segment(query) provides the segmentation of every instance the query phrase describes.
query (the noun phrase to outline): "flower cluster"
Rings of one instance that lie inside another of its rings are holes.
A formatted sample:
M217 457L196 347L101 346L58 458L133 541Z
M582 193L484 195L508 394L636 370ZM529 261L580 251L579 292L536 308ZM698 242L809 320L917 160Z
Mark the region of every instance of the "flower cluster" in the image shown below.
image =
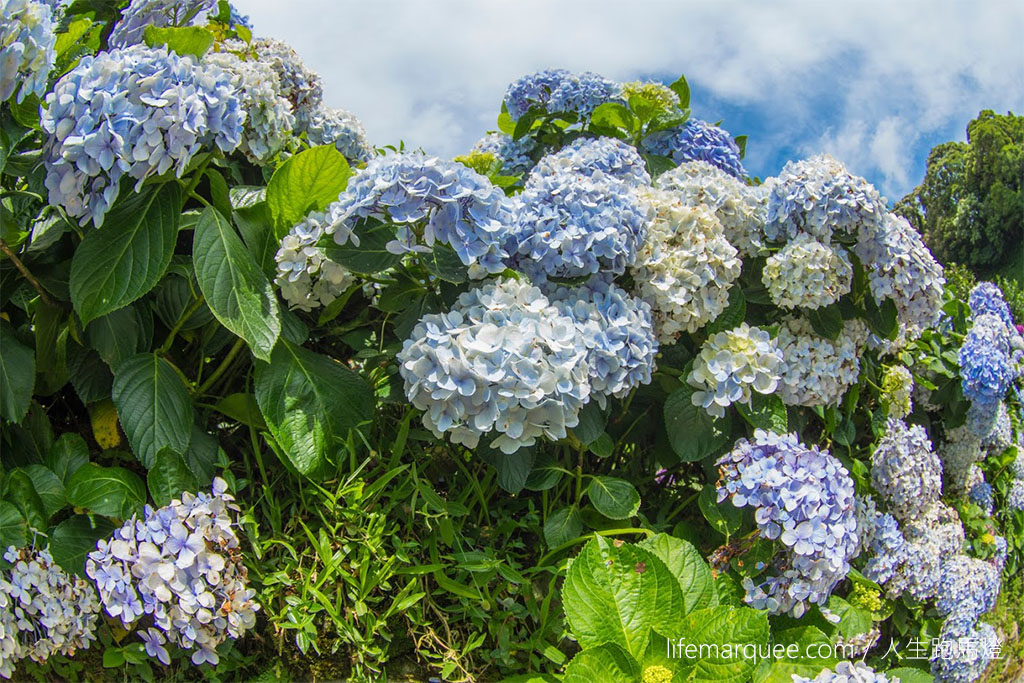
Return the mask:
M716 318L728 306L729 292L740 275L741 265L736 250L724 237L721 225L715 215L703 207L685 207L677 193L650 189L639 194L648 211L648 235L640 247L636 263L631 271L639 295L651 304L659 340L664 343L671 343L683 332L694 332Z
M71 656L79 649L86 649L94 639L99 607L96 592L88 582L67 573L54 563L48 547L40 550L10 546L2 557L13 566L0 573L0 676L11 678L17 661L28 658L41 663L56 654Z
M341 154L351 161L368 161L375 153L373 146L369 143L366 132L361 122L354 114L339 108L327 108L322 106L315 109L304 121L303 129L311 145L322 145L333 144Z
M574 73L564 69L548 69L524 76L508 86L504 100L509 116L516 121L532 108L537 107L549 113L574 113L584 119L588 118L596 107L606 102L621 100L621 87L612 81L592 72Z
M190 57L181 57L165 49L135 46L85 57L57 82L42 113L41 126L48 136L44 149L47 186L50 203L61 206L83 225L90 220L98 227L117 196L122 175L135 179L138 187L147 177L173 169L179 177L203 145L215 145L225 153L239 146L245 114L227 73L214 65L199 65Z
M190 659L195 664L219 662L215 648L227 638L240 638L255 622L255 613L260 607L253 599L255 591L247 587L247 571L243 564L230 512L237 509L223 479L216 478L213 483L212 494L182 494L182 498L156 510L146 505L143 519L134 515L108 540L101 540L86 561L86 573L98 586L101 602L110 616L119 618L125 627L129 627L145 615L151 617L154 627L140 633L148 654L169 665L170 659L164 643L195 650Z
M280 89L279 94L290 102L297 121L297 129L303 129L309 117L320 108L323 94L321 79L317 74L307 69L299 56L287 43L273 39L259 39L251 42L250 47L258 60L270 66L277 75Z
M973 433L968 424L954 429L947 429L945 442L939 447L938 453L943 465L943 471L947 484L947 493L959 496L967 495L974 483L972 473L976 468L975 464L983 460L985 454L982 448L980 439Z
M999 403L1006 394L1018 372L1012 353L1011 329L998 317L990 313L983 313L975 317L971 328L965 337L959 353L963 394L974 404L990 412L994 418Z
M747 174L742 164L740 149L728 132L719 127L697 119L689 119L682 125L656 132L646 137L641 144L648 153L669 157L677 164L692 161L704 161L737 178L745 178Z
M597 138L586 138L580 137L556 152L544 156L533 169L531 177L545 175L568 174L580 174L600 180L606 178L618 180L637 187L650 186L651 180L643 159L634 147L614 138L605 137Z
M735 507L754 507L754 515L761 537L779 541L785 550L785 557L779 562L780 572L756 586L750 578L745 579L746 601L757 609L767 609L772 614L787 613L799 619L810 603L824 605L835 586L846 577L859 544L856 526L854 483L848 472L834 456L815 447L808 448L799 442L796 434L781 435L756 429L754 441L739 440L730 453L719 459L718 502L729 498Z
M490 133L475 143L472 151L492 155L501 162L501 173L510 176L519 176L527 174L533 167L534 163L532 155L537 146L535 141L529 137L525 137L515 140L509 135L502 133Z
M995 564L961 554L946 559L942 566L942 575L936 599L936 608L940 614L946 616L946 620L952 627L965 629L974 627L979 617L994 608L1000 589L1000 570Z
M631 185L606 175L576 172L570 167L555 166L542 159L527 180L524 191L519 195L519 207L515 220L513 265L535 277L577 277L602 272L618 275L635 262L638 248L645 236L647 227L646 214Z
M312 212L298 224L282 239L281 246L275 256L277 271L275 282L280 288L282 296L290 306L307 312L322 306L327 306L356 282L355 276L343 266L327 258L318 245L329 222L327 215L321 212ZM359 243L356 237L350 235L354 242Z
M864 323L856 319L846 321L839 336L834 340L819 336L807 320L797 317L787 318L780 326L776 340L784 362L780 372L779 396L787 405L817 406L836 405L849 388L856 382L860 371L859 351L869 334Z
M940 587L943 563L949 558L961 554L965 536L959 516L955 510L937 501L925 509L915 518L905 523L903 529L904 544L902 550L895 555L898 566L886 586L889 597L895 599L905 591L918 600L925 600L935 597Z
M745 322L738 327L717 333L706 340L686 381L697 390L692 395L692 404L703 407L711 416L724 417L725 407L735 403L751 403L753 390L763 394L773 393L778 386L784 366L784 360L776 343L765 330L750 326Z
M520 280L500 279L461 294L453 309L447 313L426 315L419 321L397 356L406 394L412 405L423 411L423 423L438 438L448 431L453 442L476 448L481 435L494 431L501 433L491 444L509 454L532 444L542 435L554 440L566 437L566 428L578 425L580 408L591 398L587 352L575 320L561 313L539 289Z
M638 97L657 107L662 111L679 111L680 100L678 94L666 85L656 82L635 81L622 84L622 96L628 102L630 97Z
M651 308L647 303L630 296L607 278L594 277L586 284L577 288L557 287L547 296L561 313L575 322L578 340L587 348L586 360L592 396L603 409L606 405L606 397L612 396L622 398L634 388L651 381L658 344L653 331Z
M959 624L946 622L938 637L939 645L933 650L930 660L932 674L943 683L971 683L981 677L999 646L999 638L992 625L985 623L979 623L973 628L966 628Z
M711 164L703 161L688 161L660 175L655 181L656 187L678 193L685 204L692 206L703 206L715 213L721 224L726 238L741 253L748 256L756 255L763 250L763 238L762 227L766 218L766 194L761 186L748 186L740 180Z
M864 567L863 573L865 577L882 585L890 581L895 575L903 561L905 546L905 540L894 517L887 513L883 514L877 513L875 519L871 524L872 539L868 546L869 558Z
M1024 510L1024 429L1022 429L1018 437L1017 455L1010 468L1011 480L1006 495L1006 504L1009 509L1014 510Z
M217 7L217 0L132 0L122 13L121 18L115 26L108 40L110 47L122 48L143 43L145 30L149 26L159 27L188 25L197 19L201 19Z
M970 291L968 305L974 318L984 314L993 314L1011 328L1014 324L1012 314L1000 288L992 282L980 282Z
M3 22L0 31L0 101L5 101L16 93L16 101L20 103L31 93L41 98L46 91L47 78L54 64L56 36L51 7L45 3L32 0L0 0L0 18Z
M901 420L889 418L886 432L876 446L871 458L871 483L897 519L906 524L928 506L938 500L941 493L942 464L934 452L925 430L919 425L908 426Z
M970 419L974 410L968 409L968 424L976 436L980 437L982 447L992 454L1000 454L1013 444L1013 438L1012 425L1008 409L1005 402L1001 402L990 425L986 427L980 427L972 425Z
M881 400L886 409L888 416L899 419L903 419L909 415L912 410L913 375L903 365L892 365L887 367L883 374L881 386Z
M813 679L794 674L792 676L793 683L891 683L898 683L899 679L889 679L885 674L877 672L869 666L861 662L850 662L845 661L837 663L834 670L824 669Z
M828 306L850 291L853 274L852 267L844 249L831 247L818 241L809 234L803 233L787 243L782 249L769 257L763 269L762 278L772 300L779 307L789 309L797 307L815 309Z
M203 64L213 64L228 73L246 116L239 149L253 164L260 164L268 161L284 148L293 132L294 118L289 101L279 95L280 89L276 72L265 63L252 59L242 59L236 52L223 51L206 54L203 59Z
M983 480L974 484L971 488L968 495L969 500L977 505L989 515L992 514L994 506L994 488L987 482Z

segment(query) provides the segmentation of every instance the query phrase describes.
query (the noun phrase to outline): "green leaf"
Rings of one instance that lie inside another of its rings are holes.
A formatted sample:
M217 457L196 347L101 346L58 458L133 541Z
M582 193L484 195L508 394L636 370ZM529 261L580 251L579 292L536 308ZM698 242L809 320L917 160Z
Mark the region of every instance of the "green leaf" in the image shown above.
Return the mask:
M741 509L734 506L728 498L718 504L716 488L713 484L708 484L702 490L698 498L698 505L705 518L715 530L722 534L727 538L739 530L742 522L743 513Z
M902 683L933 683L935 679L932 675L922 670L908 667L901 667L888 670L885 673L890 681L898 680Z
M395 238L395 224L367 220L360 224L354 232L359 242L357 247L351 238L345 245L337 245L332 238L327 238L321 249L326 257L356 273L367 274L375 274L397 265L401 260L401 256L387 251L386 245Z
M196 491L199 487L198 481L181 456L168 448L163 448L157 455L154 463L147 475L147 481L150 494L157 505L162 507L168 504L175 498L180 498L181 493L185 491Z
M616 102L606 102L595 108L592 114L591 119L592 123L601 126L607 126L619 129L630 134L634 132L636 124L636 120L633 114L627 107L620 103Z
M618 645L612 643L608 643L592 648L586 649L576 655L566 668L562 683L635 683L641 680L642 672L639 664L636 659Z
M588 446L597 440L604 432L607 421L607 417L596 401L590 401L583 406L579 414L579 424L570 430L582 444Z
M155 354L136 355L125 361L117 368L112 389L112 398L121 424L136 456L147 469L153 466L158 452L165 446L177 452L185 452L188 448L194 418L192 402L187 389L179 374L170 363Z
M669 86L679 97L680 102L679 107L684 110L689 108L690 104L690 89L687 81L684 75L680 75L679 79L678 79Z
M144 37L145 43L150 47L157 47L165 45L171 50L180 55L192 55L200 59L209 50L215 39L214 34L204 28L188 26L184 27L170 27L160 28L151 25L146 27Z
M874 621L870 612L852 605L841 597L833 595L829 598L828 609L840 619L838 623L838 632L847 640L870 631L874 625Z
M205 174L208 180L212 203L215 208L227 219L231 220L233 208L229 189L226 181L221 173L212 168L208 168Z
M688 614L694 610L714 606L718 603L714 583L714 579L709 566L696 548L688 542L663 533L641 541L638 545L650 551L661 559L680 584L683 604L682 615Z
M843 328L843 318L839 305L834 304L826 307L806 311L807 318L815 332L822 337L833 340L837 339L841 333Z
M744 649L749 650L750 645L763 647L768 642L769 630L767 614L747 607L738 608L722 606L696 610L685 617L678 629L670 633L678 633L684 644L696 644L696 650L689 650L685 647L679 649L680 663L688 667L687 681L706 681L710 683L740 683L749 679L757 664L756 659L744 655ZM687 656L688 652L698 656Z
M347 162L334 144L311 148L291 157L276 169L267 186L266 199L271 215L277 239L283 238L292 227L299 222L312 210L323 210L332 202L337 200L339 195L345 188L351 172Z
M58 56L62 55L70 49L76 46L81 38L88 32L92 25L92 19L84 16L73 21L68 24L65 31L57 34L54 50Z
M218 401L214 407L217 411L230 418L245 425L254 427L259 430L267 429L254 395L250 393L233 393Z
M550 453L542 453L531 469L524 486L527 490L534 491L544 491L553 488L561 479L564 474L557 460Z
M743 418L756 429L761 429L785 435L788 431L788 421L787 408L778 394L761 394L753 391L752 395L751 406L741 403L736 404L738 411Z
M519 493L524 487L531 471L533 465L535 453L533 448L521 448L512 454L508 454L486 447L482 446L476 451L482 458L496 468L498 484L507 492L514 494Z
M302 474L311 475L322 466L326 454L334 451L336 439L343 438L349 429L372 417L375 406L372 390L364 380L340 363L282 339L274 350L269 363L257 362L255 373L255 391L256 399L270 432L283 449L294 467Z
M558 510L548 515L545 521L543 531L545 542L549 548L554 548L562 545L580 536L583 526L579 511L575 504Z
M886 298L881 305L877 304L873 296L869 294L864 297L866 313L865 319L872 332L885 339L894 339L898 331L897 309L892 299Z
M4 320L0 320L0 386L0 416L9 421L17 423L24 418L28 410L35 384L35 355L31 348L21 343L15 335L12 325Z
M748 138L748 135L739 135L734 138L734 140L739 149L739 153L740 159L744 159L745 155Z
M58 478L65 486L71 475L80 467L89 462L89 451L86 442L80 435L73 433L65 433L60 436L51 447L47 456L45 464Z
M188 451L184 457L186 463L202 488L209 485L216 473L219 462L226 462L226 457L221 449L217 440L206 432L194 425Z
M54 561L64 569L80 576L85 577L85 565L87 554L95 549L98 540L108 537L114 530L114 524L105 518L88 515L75 515L61 522L50 534L50 551Z
M44 465L38 464L27 465L23 470L31 480L35 491L41 500L45 516L48 520L66 505L66 501L63 484L59 477L50 469Z
M116 204L106 217L102 227L89 229L72 257L69 284L72 304L84 324L125 306L140 298L155 286L168 267L176 244L181 201L178 183L168 182L155 191L150 190L131 195Z
M111 369L115 368L124 360L143 350L143 342L139 319L133 307L129 306L112 312L93 321L85 328L85 340L90 346ZM74 381L74 373L71 380Z
M49 517L41 497L37 491L29 474L23 468L17 468L7 473L4 479L4 498L13 503L31 528L43 530L47 527Z
M462 262L455 250L448 245L437 242L430 253L419 255L420 260L429 272L442 280L456 284L460 284L468 281L468 268Z
M600 458L605 458L609 457L614 453L615 447L615 443L612 437L603 431L596 440L589 444L589 451Z
M678 627L683 605L679 583L662 561L650 551L634 545L622 544L618 547L598 535L586 545L569 567L562 591L565 613L574 636L584 650L608 643L616 644L635 657L640 657L646 648L651 630L673 634Z
M140 512L146 500L146 489L141 479L134 473L121 467L103 467L90 463L78 469L71 477L66 488L67 500L74 506L101 515L118 519L126 519L136 512Z
M663 407L665 426L671 446L677 455L685 462L698 461L711 454L726 444L730 437L730 427L728 415L715 421L703 408L692 403L693 387L683 386L668 396Z
M754 683L792 683L794 676L814 679L822 670L834 668L838 660L833 656L835 651L829 638L819 629L813 626L803 626L783 630L773 633L772 652L777 649L784 654L780 656L766 668L762 669L754 678ZM829 655L818 657L819 653Z
M0 543L5 551L9 546L22 547L26 543L27 525L19 510L11 503L0 499Z
M730 289L728 306L718 316L705 327L706 335L710 337L720 332L730 330L740 325L744 320L746 313L746 300L741 287L735 286Z
M109 396L113 377L109 367L95 350L86 348L69 338L66 343L66 362L70 380L74 389L82 403L86 405L103 399Z
M33 321L37 375L36 394L47 396L54 394L68 382L68 376L65 360L66 354L67 313L57 305L51 305L41 300L36 303L35 314Z
M214 316L229 330L246 341L254 356L262 360L268 360L281 332L281 319L276 296L270 282L261 270L228 221L215 209L207 207L196 224L193 247L193 260L199 285Z
M639 493L631 483L622 479L605 476L595 476L587 487L587 496L598 512L607 517L618 520L630 518L637 513L641 501Z

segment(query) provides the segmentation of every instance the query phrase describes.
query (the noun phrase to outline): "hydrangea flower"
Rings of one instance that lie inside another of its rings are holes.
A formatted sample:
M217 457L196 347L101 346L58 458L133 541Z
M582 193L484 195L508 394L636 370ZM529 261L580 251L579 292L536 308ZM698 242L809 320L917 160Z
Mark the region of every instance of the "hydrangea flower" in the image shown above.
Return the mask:
M898 554L899 565L886 587L888 596L894 600L906 591L917 600L925 600L935 597L940 587L943 563L949 558L961 553L965 537L958 513L940 501L927 507L916 517L904 523L903 530L904 543L902 552Z
M549 172L532 171L519 197L520 201L514 227L515 239L510 241L509 252L513 254L513 265L535 277L576 277L602 273L622 274L635 261L638 247L646 236L647 224L646 213L632 188L625 183L605 176L591 175L560 168L554 168ZM543 169L549 167L542 158L540 165Z
M994 413L999 403L1006 394L1018 373L1011 352L1010 330L1005 323L994 314L984 313L975 317L971 328L965 337L959 352L963 393L973 404L989 408Z
M905 539L900 531L898 523L892 515L876 513L876 518L873 523L873 536L868 548L869 557L864 567L863 573L865 577L881 585L885 584L891 580L905 560Z
M889 418L886 432L877 444L871 458L871 480L873 486L896 518L905 523L912 519L933 502L938 501L941 491L942 464L934 452L924 428L919 425L908 426L901 420Z
M992 282L980 282L970 291L968 304L973 318L985 314L991 314L996 316L1009 327L1013 327L1014 323L1011 312L1000 288Z
M744 323L731 330L719 332L706 340L686 381L696 389L691 398L694 405L703 407L713 417L724 417L725 407L735 403L745 403L749 405L752 399L752 390L764 394L773 393L778 386L784 366L784 360L776 343L768 332Z
M634 81L622 84L622 97L628 102L630 97L639 97L654 105L663 111L678 111L680 103L679 95L669 87L661 83L642 81Z
M851 386L856 383L860 370L859 354L868 334L867 328L862 321L856 319L845 321L840 335L834 340L819 336L807 320L796 316L784 320L780 326L776 340L784 362L780 369L779 397L788 405L817 406L836 405Z
M971 683L980 678L988 666L999 645L999 638L992 626L986 623L980 623L974 628L964 628L961 624L947 622L939 633L939 646L933 650L930 660L932 673L939 683Z
M203 57L203 64L213 64L228 73L246 116L239 149L252 163L261 164L270 160L284 148L292 134L294 123L290 102L279 95L280 88L276 72L266 64L257 60L240 58L239 53L223 51L209 53Z
M746 178L747 174L741 162L740 149L728 132L719 127L700 120L691 118L681 125L653 133L644 138L641 144L647 153L668 157L677 164L692 161L704 161L737 178Z
M810 235L802 234L788 242L781 250L768 257L762 272L762 279L773 302L781 308L790 309L797 307L815 309L828 306L850 291L853 275L853 270L845 250L840 247L834 248L820 242Z
M515 140L509 135L502 133L489 133L474 144L473 151L492 155L502 163L501 174L511 176L518 176L527 174L534 167L533 154L538 144L531 138L525 137Z
M607 178L618 180L637 187L648 186L652 183L644 161L635 148L617 139L608 137L592 138L580 137L558 151L542 157L532 172L535 176L563 174L581 174L598 179Z
M943 471L947 484L947 492L959 496L966 495L972 486L971 477L972 468L979 462L984 459L985 454L982 448L980 439L971 430L967 424L957 428L947 430L945 442L939 448L938 453L943 465Z
M744 579L747 602L758 609L766 609L772 614L786 613L799 619L810 603L824 605L835 586L845 578L859 545L856 525L854 483L842 464L827 452L801 444L796 434L781 435L756 429L754 441L739 440L730 453L719 459L718 503L728 498L735 507L752 507L761 537L778 541L785 550L785 558L778 563L782 569L778 575L768 577L758 586L749 578Z
M354 114L339 108L327 108L322 106L315 109L304 121L303 129L311 145L322 145L333 144L341 154L351 161L366 161L374 156L375 150L368 140L367 135L362 123Z
M313 212L291 229L281 242L281 246L275 256L277 271L275 282L281 290L281 294L290 307L309 312L322 306L327 306L356 283L356 277L345 267L327 258L318 245L330 221L324 212ZM352 241L358 245L358 238L352 235Z
M452 441L475 449L482 435L498 431L492 445L508 454L534 443L540 436L555 440L566 437L566 429L578 424L580 408L590 399L590 370L587 363L588 351L574 320L560 312L539 289L521 280L497 279L462 294L448 313L425 315L415 327L397 357L408 401L423 413L423 424L438 438L449 432Z
M85 57L57 82L42 113L41 126L48 135L43 151L50 204L61 206L84 226L90 219L98 228L117 196L122 176L136 180L137 189L146 178L173 170L179 178L204 145L229 153L240 144L245 116L228 73L213 65L197 65L192 57L181 57L165 49L136 46Z
M0 101L5 101L16 94L16 101L20 103L31 94L42 97L46 91L47 79L55 61L55 25L49 4L32 0L0 0L0 97Z
M968 495L970 501L976 504L980 507L989 515L993 513L994 499L993 486L983 480L973 485Z
M882 378L880 398L887 411L888 416L893 418L902 419L908 416L912 410L912 401L911 397L914 384L911 372L901 365L891 365L886 368Z
M971 424L970 420L974 410L968 409L968 426L974 433L981 438L981 446L992 454L1000 454L1013 444L1013 438L1012 427L1009 412L1004 402L1000 402L991 425L987 430Z
M995 564L961 554L948 558L943 564L939 590L936 599L936 608L941 615L946 616L947 624L954 629L963 630L973 628L981 615L992 610L995 606L1000 588L1000 571Z
M108 614L120 620L127 629L144 616L150 618L154 628L140 633L150 654L167 664L164 642L193 651L191 659L194 664L219 662L216 647L230 637L237 639L255 625L255 613L260 607L253 599L256 592L247 586L247 571L243 563L231 513L238 510L224 480L215 478L211 493L185 494L158 510L146 505L142 519L134 514L109 540L101 540L87 558L85 571L99 589L100 599Z
M1006 497L1006 506L1011 510L1019 511L1024 510L1024 477L1014 477L1011 481Z
M684 203L690 206L703 206L714 212L721 223L726 239L744 255L753 256L764 250L763 226L767 216L766 191L762 186L748 186L740 180L711 164L704 161L687 161L657 177L654 183L656 187L678 193Z
M813 679L794 674L792 676L793 683L883 683L898 682L900 679L890 679L884 674L876 671L863 662L850 662L844 661L838 663L834 670L824 669Z
M648 212L648 235L640 247L636 263L631 271L638 294L651 304L659 340L663 343L672 343L683 332L694 332L716 318L728 306L729 292L741 273L741 264L736 250L724 237L721 225L713 213L702 207L685 207L677 193L650 189L639 194Z
M885 202L865 179L851 175L843 164L828 155L819 155L806 160L787 163L779 175L768 184L767 214L764 232L768 239L774 241L787 241L794 238L800 233L808 233L824 243L832 242L833 233L852 238L873 236L886 214Z
M133 0L122 12L121 18L114 27L107 42L112 48L122 48L143 43L145 30L148 26L161 27L190 25L195 22L204 20L209 12L217 10L217 0Z
M604 409L607 396L622 398L639 385L651 383L658 343L655 338L650 305L631 296L611 282L610 278L594 277L583 286L572 288L558 287L548 294L550 300L561 313L574 321L579 339L587 349L587 363L592 396Z
M87 581L69 574L54 563L48 546L39 550L9 546L4 554L4 559L13 566L0 573L0 676L11 679L17 662L26 658L41 663L54 655L73 656L77 650L87 648L96 639L95 631L99 608L96 592Z
M504 100L508 112L513 121L517 120L534 107L538 107L550 113L575 113L585 120L599 104L612 101L621 101L621 89L618 84L592 72L574 73L564 69L548 69L524 76L508 86Z
M280 89L280 95L291 103L293 113L296 117L297 129L303 130L308 122L308 118L321 107L323 93L321 79L316 73L308 70L297 53L287 43L273 39L263 38L251 41L250 48L260 61L268 65L277 73Z

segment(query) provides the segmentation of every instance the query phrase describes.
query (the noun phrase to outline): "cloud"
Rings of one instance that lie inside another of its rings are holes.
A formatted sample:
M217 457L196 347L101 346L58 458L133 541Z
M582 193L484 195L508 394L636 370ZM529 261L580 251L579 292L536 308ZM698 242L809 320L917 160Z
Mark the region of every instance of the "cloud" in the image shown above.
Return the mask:
M602 0L483 2L476 0L376 0L371 3L322 0L236 0L241 10L250 14L257 32L288 40L325 80L325 100L359 114L375 144L399 142L450 156L465 150L487 129L493 129L505 86L519 76L549 66L595 71L620 81L655 75L671 79L683 71L694 86L695 106L708 102L724 109L751 128L751 170L761 175L776 173L787 154L831 151L896 198L916 183L929 144L951 138L962 139L964 126L981 108L1024 111L1024 62L1018 37L1024 33L1024 5L1016 0L970 3L930 0L831 3L791 0L770 3L649 1L627 4ZM695 109L696 116L714 121L723 117L718 111Z

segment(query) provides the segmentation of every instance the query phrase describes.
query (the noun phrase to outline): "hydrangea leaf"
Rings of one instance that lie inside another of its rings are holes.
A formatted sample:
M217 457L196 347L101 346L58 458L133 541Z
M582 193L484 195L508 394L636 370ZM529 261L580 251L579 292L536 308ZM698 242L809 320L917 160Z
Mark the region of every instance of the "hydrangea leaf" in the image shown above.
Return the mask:
M771 662L770 666L759 668L753 679L753 683L791 683L796 676L814 679L822 670L833 668L838 660L834 657L835 649L828 637L819 629L813 626L804 626L773 632L773 651L775 646L781 646L785 655ZM821 653L828 656L817 656Z
M6 473L3 483L4 497L15 505L31 528L43 530L48 526L48 517L44 503L28 473L22 468L16 468Z
M618 520L629 518L637 513L641 501L639 493L631 483L619 478L604 476L598 476L593 478L587 488L587 496L598 512L607 517Z
M97 541L110 535L114 528L113 524L105 518L93 515L75 515L61 522L53 531L50 538L50 551L55 563L61 566L64 570L84 577L86 555L96 548Z
M715 530L724 535L727 539L739 529L742 522L743 514L742 509L735 507L730 501L716 502L717 497L716 488L713 484L708 484L703 489L698 498L698 505L705 518Z
M3 351L0 355L0 417L13 422L20 422L26 414L31 400L35 382L35 355L31 348L21 343L14 334L13 327L6 320L0 320L0 347Z
M583 444L587 446L593 443L604 433L608 417L596 401L590 401L581 408L579 415L579 424L571 429L573 435Z
M136 456L147 469L152 467L160 450L166 446L178 452L185 452L189 446L194 418L192 402L187 389L179 374L171 364L155 354L146 353L135 356L123 362L117 369L112 389L112 398L120 422Z
M46 518L49 519L66 505L66 500L64 492L64 485L58 476L46 466L41 464L33 464L25 467L24 471L32 482L35 491L40 498Z
M498 483L506 492L514 494L519 493L524 487L532 469L536 453L534 448L530 447L519 448L516 452L509 454L487 447L482 446L477 449L477 453L486 461L496 468L498 479Z
M742 650L748 646L763 646L768 643L769 627L766 613L746 607L736 608L723 606L696 610L685 617L680 625L670 633L678 633L683 642L697 644L697 657L687 657L685 648L681 653L680 662L686 665L689 670L685 680L694 682L737 683L748 680L757 665L756 658L745 657ZM700 648L702 644L706 646L701 653Z
M752 396L752 402L750 406L742 403L736 403L740 415L755 428L780 434L788 433L788 418L786 406L778 394L762 394L754 392Z
M696 609L711 607L718 604L714 581L710 568L699 552L690 542L662 533L644 540L637 545L652 552L662 560L679 582L683 601L683 614L687 614Z
M843 317L839 306L835 304L829 306L807 311L807 317L815 332L825 338L834 340L837 339L843 330Z
M597 680L606 683L633 683L641 679L641 670L637 660L617 644L608 643L597 647L586 649L576 655L566 668L562 683L592 683Z
M327 258L336 262L356 273L375 274L397 265L401 260L401 256L390 252L386 248L387 244L395 239L396 228L395 224L382 222L372 219L368 219L352 231L359 240L358 247L350 240L343 245L338 245L332 240L327 240L321 248Z
M71 477L66 488L66 495L70 504L77 508L81 508L96 514L119 519L125 519L136 513L141 511L146 499L146 489L140 477L129 470L118 467L102 467L90 462L78 469Z
M22 547L25 543L27 527L26 522L16 507L8 501L0 500L0 541L5 549L10 546Z
M178 183L168 182L158 189L131 195L114 206L107 216L102 227L88 230L72 258L69 285L72 304L85 325L102 316L122 308L143 296L155 286L169 266L177 238L181 201Z
M268 360L281 331L281 322L277 299L271 284L228 221L217 211L211 207L203 212L195 229L193 248L193 260L199 285L212 313L226 328L246 341L254 356L262 360Z
M544 524L543 531L545 542L549 548L554 548L564 544L576 538L582 533L583 525L579 510L574 504L549 514Z
M154 47L166 45L168 49L180 55L192 55L198 58L202 57L213 44L215 37L211 32L203 28L191 26L177 27L164 27L148 26L145 28L144 39L147 46Z
M311 210L324 210L346 187L351 171L343 155L332 145L324 145L304 151L290 158L277 168L267 185L266 200L272 218L276 236L279 240Z
M679 96L679 108L684 110L689 108L690 98L690 88L684 75L680 75L678 79L668 86Z
M154 502L159 506L164 506L180 496L182 492L196 490L199 486L197 479L186 464L182 456L167 448L163 448L157 454L153 465L149 470L147 477L148 488Z
M51 447L46 459L46 465L58 478L65 486L71 475L80 467L89 462L89 451L86 443L81 435L73 433L65 433L59 437Z
M663 407L665 426L672 448L682 461L689 462L700 460L724 446L729 440L730 431L729 416L715 420L702 408L693 405L691 398L694 389L685 385L668 396Z

